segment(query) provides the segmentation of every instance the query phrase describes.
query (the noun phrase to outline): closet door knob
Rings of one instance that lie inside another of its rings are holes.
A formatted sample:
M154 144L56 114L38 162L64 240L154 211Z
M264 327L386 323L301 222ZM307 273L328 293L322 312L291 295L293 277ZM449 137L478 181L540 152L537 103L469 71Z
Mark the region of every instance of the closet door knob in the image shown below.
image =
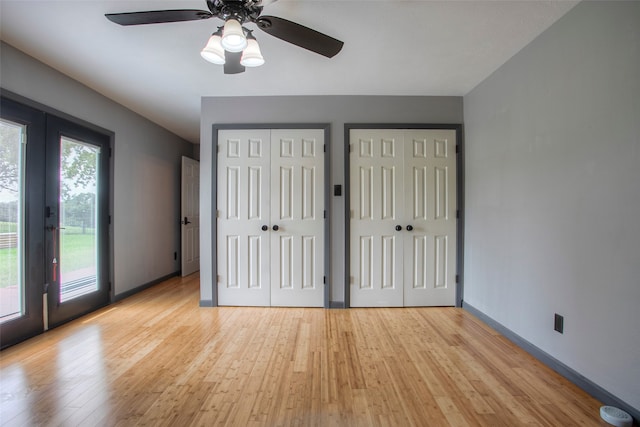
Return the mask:
M279 226L277 225L273 225L272 229L275 231L278 231L279 230Z
M261 227L262 231L266 231L268 230L268 226L266 225L264 225Z
M400 231L402 230L402 226L398 225L396 225L395 229L396 231Z
M406 225L406 229L407 231L411 231L413 230L413 226L412 225L408 225L407 227Z

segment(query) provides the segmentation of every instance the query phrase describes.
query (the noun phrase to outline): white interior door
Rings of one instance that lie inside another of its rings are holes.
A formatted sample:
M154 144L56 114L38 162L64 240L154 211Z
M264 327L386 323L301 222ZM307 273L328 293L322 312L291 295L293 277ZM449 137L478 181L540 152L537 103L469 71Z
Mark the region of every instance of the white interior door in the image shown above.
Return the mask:
M217 227L218 233L217 246L218 304L223 305L270 306L269 254L270 218L270 172L271 147L269 130L220 130L218 136L218 166Z
M324 242L324 151L324 130L270 130L219 130L217 218L218 301L220 305L266 306L323 306Z
M351 307L455 305L456 229L456 187L455 130L350 130L351 208L350 235Z
M271 306L295 306L322 307L324 302L324 287L323 283L324 263L324 131L320 129L310 130L273 130L271 134L272 151L271 166Z
M199 211L199 161L182 156L181 179L181 221L182 225L181 240L181 273L183 277L199 270L199 263L200 259L199 250L199 224L200 220Z
M456 212L457 208L456 187L456 155L455 151L456 135L454 130L408 130L404 132L405 144L404 184L405 191L404 222L404 306L455 306L456 288L455 284L457 228Z
M352 130L350 140L351 146L350 163L351 215L350 233L351 283L351 307L390 307L403 305L402 232L395 229L401 226L404 202L402 169L404 153L402 134L398 137L398 131L362 130Z

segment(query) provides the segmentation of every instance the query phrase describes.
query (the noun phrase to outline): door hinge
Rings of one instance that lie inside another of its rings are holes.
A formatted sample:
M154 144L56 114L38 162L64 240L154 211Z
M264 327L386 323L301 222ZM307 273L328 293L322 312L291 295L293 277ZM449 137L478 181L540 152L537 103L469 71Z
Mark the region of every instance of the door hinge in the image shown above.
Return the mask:
M216 218L220 218L220 210L217 210L216 213Z
M323 284L326 284L326 276L323 276Z
M349 152L350 154L353 150L353 144L349 144Z
M456 145L455 148L455 153L458 154L460 150L459 149L459 145Z
M112 223L112 216L110 215L108 215L108 224L111 225Z
M327 153L326 152L326 144L323 144L323 152Z
M459 210L456 210L456 218L459 219L460 215L460 214Z
M324 210L323 213L323 218L327 219L326 218L326 210Z
M218 275L216 277L216 282L219 282L217 283L221 282L221 277L222 276Z
M108 149L108 153L110 159L112 156L112 151L113 153L112 147L109 147Z
M458 284L459 282L459 275L456 274L455 279L455 283Z
M111 292L112 288L112 283L110 282L108 282L108 291Z
M221 149L221 146L219 145L217 145L216 150L217 153L220 153Z

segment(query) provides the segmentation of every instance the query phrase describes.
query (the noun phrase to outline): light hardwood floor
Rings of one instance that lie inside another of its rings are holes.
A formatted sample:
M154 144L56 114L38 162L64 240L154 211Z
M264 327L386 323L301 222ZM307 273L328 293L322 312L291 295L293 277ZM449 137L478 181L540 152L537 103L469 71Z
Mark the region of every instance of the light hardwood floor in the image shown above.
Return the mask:
M0 353L1 423L13 426L43 425L86 426L110 425L349 426L430 426L607 425L598 418L600 403L531 357L465 311L453 308L362 309L337 310L272 308L198 308L199 278L197 274L184 279L175 278Z

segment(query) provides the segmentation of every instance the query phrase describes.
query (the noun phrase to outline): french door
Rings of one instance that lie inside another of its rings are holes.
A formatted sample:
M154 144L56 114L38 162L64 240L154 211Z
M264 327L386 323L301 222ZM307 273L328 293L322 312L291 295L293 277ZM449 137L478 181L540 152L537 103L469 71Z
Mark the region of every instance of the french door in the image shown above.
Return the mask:
M108 209L109 137L71 122L54 117L3 97L0 124L0 277L0 346L5 347L106 304L109 300L108 235Z
M43 331L43 288L46 281L44 267L45 248L44 209L44 175L40 172L45 170L45 116L38 111L2 97L0 105L0 240L0 344L2 348L37 334Z
M47 122L45 214L46 250L45 270L47 274L48 325L55 326L109 303L109 209L109 136L94 131L65 120L49 116Z
M220 130L218 134L219 152L218 156L217 229L217 257L218 301L220 305L267 306L294 306L323 307L324 301L324 129L259 130Z
M455 306L456 238L457 229L456 210L456 131L445 129L386 130L380 129L351 129L350 134L350 255L350 306L355 307L432 306Z

